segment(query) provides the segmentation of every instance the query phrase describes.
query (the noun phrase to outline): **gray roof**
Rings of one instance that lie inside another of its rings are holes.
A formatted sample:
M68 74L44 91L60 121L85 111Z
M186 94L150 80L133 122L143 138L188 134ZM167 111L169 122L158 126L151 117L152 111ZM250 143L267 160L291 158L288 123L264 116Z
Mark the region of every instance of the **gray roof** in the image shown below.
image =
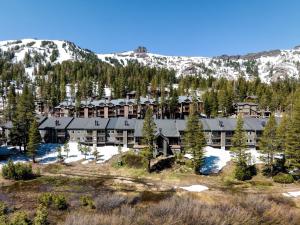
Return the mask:
M67 128L67 129L72 130L80 130L84 129L91 130L101 130L105 129L109 121L109 119L101 118L97 118L97 117L95 118L74 118L71 122Z
M234 131L236 126L236 122L237 122L236 118L214 118L212 119L201 119L203 126L204 131ZM243 125L244 130L249 131L262 131L268 119L266 118L255 118L245 117L244 120L244 127ZM279 118L275 120L279 121Z
M107 129L124 130L131 130L135 129L136 119L129 119L122 117L118 117L116 118L110 118L108 123L107 125Z
M121 98L120 99L116 99L108 100L104 99L98 100L82 100L80 104L82 107L86 106L90 107L110 105L114 105L116 106L121 105L125 105L136 104L136 99L130 99L124 98L126 99ZM153 98L144 97L140 97L140 104L152 104L156 103L157 100ZM57 106L54 108L69 107L75 107L75 101L71 100L72 101L64 101L62 102ZM191 102L193 99L193 97L191 96L179 96L178 98L178 102L180 103L187 102ZM202 101L198 98L197 99L198 101ZM158 98L158 102L160 99L161 98Z
M167 137L179 137L180 135L178 130L176 124L175 120L160 119L154 120L155 124L156 122L157 132L160 132L160 128L162 134Z
M40 124L44 122L47 118L47 117L39 115L36 115L35 117L37 122L39 123L37 124ZM1 125L4 129L12 129L13 125L12 121L9 121Z
M73 117L48 117L39 127L39 129L47 129L51 128L60 129L66 129L67 127L73 119Z
M184 131L186 128L186 120L179 119L181 120L175 120L176 126L179 132L182 131Z
M39 124L40 124L46 120L47 118L47 117L39 115L36 115L36 120L38 123Z
M5 123L1 126L5 129L10 129L14 126L13 125L12 121L9 121Z
M156 130L155 134L157 134L160 132L160 128L162 134L167 137L178 137L180 136L179 131L177 127L177 123L179 120L160 119L155 119L157 120L154 120L157 129ZM144 120L136 120L134 134L135 137L142 137L143 135L143 126Z

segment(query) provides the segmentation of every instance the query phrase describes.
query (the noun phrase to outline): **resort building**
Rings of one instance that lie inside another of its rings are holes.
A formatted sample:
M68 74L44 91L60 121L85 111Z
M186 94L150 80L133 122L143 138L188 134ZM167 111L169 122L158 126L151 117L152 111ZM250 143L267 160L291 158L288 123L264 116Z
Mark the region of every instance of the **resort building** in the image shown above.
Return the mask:
M114 118L100 118L96 117L92 118L62 117L39 117L39 128L43 142L54 143L63 143L68 140L73 141L92 146L101 146L105 145L126 146L138 150L145 148L143 142L143 119L131 119L122 117ZM184 133L186 129L187 120L165 119L154 119L156 126L154 147L155 146L154 156L161 155L168 155L180 152L183 148ZM229 149L232 145L232 139L237 122L235 118L220 118L208 119L199 119L203 126L203 130L205 134L207 145L218 148ZM268 119L266 118L260 118L244 117L244 129L246 133L247 143L247 147L257 147L265 125ZM1 127L5 134L8 144L9 142L9 132L12 127L12 123L6 123Z
M166 119L164 118L182 119L186 118L189 114L194 100L197 107L198 112L203 112L203 102L198 98L194 99L190 96L179 96L178 99L177 105L175 110L170 111L167 103L163 108L160 103L160 99L146 98L141 97L139 100L135 99L125 98L127 99L115 99L109 100L105 99L99 100L87 100L81 101L76 109L76 103L73 101L66 101L62 102L57 106L53 110L51 114L55 117L71 117L90 118L97 117L104 118L123 117L131 119L136 118L140 119L144 118L147 108L151 108L153 110L153 114L155 118Z

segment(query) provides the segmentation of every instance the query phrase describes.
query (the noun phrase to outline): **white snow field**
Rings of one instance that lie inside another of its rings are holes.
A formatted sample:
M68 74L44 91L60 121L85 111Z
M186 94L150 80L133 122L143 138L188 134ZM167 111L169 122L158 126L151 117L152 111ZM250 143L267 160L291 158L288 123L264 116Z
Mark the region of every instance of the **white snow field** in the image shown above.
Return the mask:
M207 145L204 149L204 161L203 165L200 170L201 173L205 174L218 173L232 158L230 151L225 150L223 149L219 149L208 146Z
M268 83L279 78L284 79L285 77L298 78L299 74L298 63L300 59L300 46L291 49L260 52L251 56L247 55L239 57L204 57L172 56L150 53L138 53L134 51L129 51L120 53L104 54L98 54L94 53L100 60L108 63L114 66L112 60L125 67L129 62L136 61L145 66L170 69L175 70L177 76L193 75L201 73L203 77L212 76L218 78L224 77L230 79L237 79L240 75L242 70L246 79L251 80L254 78L252 74L247 72L247 68L246 63L250 60L255 62L258 69L258 73L261 80ZM5 51L14 51L14 57L11 61L14 63L23 62L26 52L33 58L37 55L43 56L42 64L48 63L55 64L65 61L80 61L86 59L81 55L90 54L90 52L81 48L73 43L67 41L57 40L47 40L24 39L20 40L12 40L0 41L0 50ZM34 79L33 70L31 66L25 69L29 78ZM54 51L58 52L58 56L54 62L51 61L51 56ZM208 75L207 69L213 72ZM32 66L38 66L35 62ZM274 72L270 75L270 69ZM44 44L46 40L48 43Z
M189 186L179 187L181 189L191 192L202 192L209 189L209 188L203 185L193 185Z
M300 191L295 191L291 192L283 193L284 196L288 197L292 197L297 198L295 197L300 197Z
M48 164L57 162L57 151L56 149L60 146L64 146L59 144L42 144L38 150L38 154L36 158L36 161L41 164ZM78 142L69 142L69 146L70 150L67 158L67 154L62 147L62 154L64 157L64 163L70 163L85 159L87 159L81 163L86 164L94 160L94 156L92 155L93 147L91 147L91 153L86 156L81 153L78 149ZM99 154L99 159L96 163L101 163L105 162L115 155L119 153L118 146L105 146L101 147L96 147ZM32 161L27 155L20 153L13 155L9 158L15 163L19 162L23 163ZM0 160L0 168L5 164L6 164L8 160ZM122 152L128 151L129 149L123 146L121 149ZM7 149L7 146L2 146L1 149Z
M217 173L224 167L225 167L228 162L231 161L234 155L228 150L221 149L215 148L208 146L207 145L204 149L204 160L203 165L200 171L203 174L210 174ZM247 151L250 155L250 163L252 164L261 163L260 157L263 155L257 151L258 150L251 148L253 149L248 149ZM185 154L184 157L189 159L193 158L191 154Z
M67 158L67 154L64 150L63 145L57 144L42 144L38 150L38 154L36 158L37 162L41 164L48 164L57 162L57 148L62 145L62 154L64 157L64 163L70 163L82 160L81 164L87 164L95 160L92 154L93 150L93 147L91 147L91 152L86 156L79 151L77 142L69 142L69 146L70 150ZM204 162L202 167L199 171L203 174L211 174L218 173L233 158L233 154L227 150L215 148L208 146L204 147ZM96 147L99 154L99 160L95 163L99 164L105 162L110 159L115 155L119 154L119 150L117 146L105 146L101 147ZM17 153L9 158L15 162L30 162L31 160L28 156L21 153ZM247 152L251 154L251 164L261 163L260 159L261 155L257 150L253 149L249 149ZM12 147L1 146L0 152L7 152ZM184 157L192 160L192 154L185 154ZM2 165L7 163L7 160L0 160L0 169ZM121 151L125 152L130 149L122 146Z

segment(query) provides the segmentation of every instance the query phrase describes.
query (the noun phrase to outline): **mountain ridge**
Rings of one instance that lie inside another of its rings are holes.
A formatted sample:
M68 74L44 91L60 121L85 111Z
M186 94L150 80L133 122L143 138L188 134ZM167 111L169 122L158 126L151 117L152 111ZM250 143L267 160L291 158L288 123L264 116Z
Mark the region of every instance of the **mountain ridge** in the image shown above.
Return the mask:
M177 76L196 75L200 75L204 77L212 76L218 78L224 77L230 79L236 79L241 75L248 79L252 79L258 77L265 82L270 82L277 79L292 78L299 78L300 70L300 45L290 49L282 50L278 49L253 53L249 53L244 55L224 55L212 57L192 56L170 56L152 53L148 52L145 47L141 47L133 51L128 51L120 53L98 54L87 49L84 49L69 41L57 40L23 39L20 40L14 40L0 41L0 56L6 55L14 63L22 62L25 66L25 71L31 78L33 70L39 63L49 63L53 64L68 61L81 61L92 58L97 59L115 66L125 66L131 62L137 62L145 66L164 68L174 70Z

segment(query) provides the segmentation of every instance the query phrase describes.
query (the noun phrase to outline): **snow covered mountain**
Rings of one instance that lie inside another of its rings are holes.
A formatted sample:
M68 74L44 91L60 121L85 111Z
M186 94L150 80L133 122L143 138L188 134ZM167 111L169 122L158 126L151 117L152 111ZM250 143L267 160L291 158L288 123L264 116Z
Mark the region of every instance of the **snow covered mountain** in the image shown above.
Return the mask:
M60 63L64 61L71 60L71 61L82 60L88 57L96 56L90 51L86 49L82 49L73 43L68 41L54 40L47 40L25 39L20 40L16 40L0 41L0 54L6 58L10 59L14 63L23 63L25 67L25 71L31 78L33 71L34 67L41 63L43 64L50 63Z
M224 55L217 57L196 57L174 56L167 56L145 52L133 51L111 54L98 54L98 58L106 62L113 64L117 62L122 65L126 65L131 61L136 61L146 66L173 69L178 76L183 75L187 75L200 74L205 77L211 75L218 78L223 77L230 79L235 79L240 75L242 75L249 79L259 76L263 81L268 82L279 78L283 79L286 77L290 77L299 78L300 70L300 47L295 47L294 49L288 50L275 50L266 52L254 53L241 56L230 56Z
M230 56L224 55L216 57L197 57L175 56L168 56L150 53L143 46L135 50L121 53L107 54L96 54L86 49L82 49L73 43L68 41L49 40L23 39L21 40L0 41L0 56L3 55L15 63L21 62L25 64L26 72L31 77L34 67L41 63L45 64L50 63L54 64L69 60L74 61L78 60L80 61L89 58L96 58L113 65L125 66L130 62L137 62L143 65L151 67L156 67L170 69L174 70L178 76L201 74L204 78L210 75L218 78L223 77L230 79L236 79L240 74L249 79L259 76L263 81L268 82L281 78L290 77L299 78L300 70L300 47L296 47L288 50L276 50L249 54L241 56Z

